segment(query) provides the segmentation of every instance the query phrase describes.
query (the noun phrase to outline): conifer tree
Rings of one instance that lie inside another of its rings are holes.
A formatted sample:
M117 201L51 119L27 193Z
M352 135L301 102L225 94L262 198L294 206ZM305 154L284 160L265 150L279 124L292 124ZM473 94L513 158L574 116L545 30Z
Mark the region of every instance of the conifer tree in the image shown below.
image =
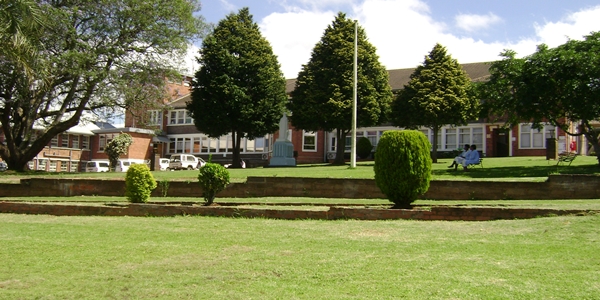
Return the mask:
M286 104L285 81L278 62L269 43L261 34L258 26L253 20L248 8L243 8L236 14L230 14L217 25L209 36L205 38L198 58L201 68L195 75L192 93L192 101L186 105L197 129L214 138L231 133L233 145L232 167L240 168L240 144L243 137L251 139L275 132L278 128Z
M295 84L295 88L291 95L292 101L287 105L292 112L290 119L292 124L298 129L309 131L323 130L336 132L336 158L333 164L344 164L345 140L347 134L351 132L352 126L353 84L353 70L355 27L355 22L339 12L332 24L327 27L323 36L313 49L310 61L302 67ZM376 48L368 42L365 31L358 27L358 48L357 127L373 126L384 122L392 99L392 95L387 72L379 62L379 58L376 54Z
M438 133L444 125L453 125L457 126L464 125L476 118L479 105L478 100L472 96L470 79L457 61L447 54L446 48L437 43L430 53L426 56L423 64L417 67L410 77L410 81L398 94L392 105L392 111L391 120L393 125L410 129L416 129L420 127L427 127L433 131L432 154L433 163L437 162Z

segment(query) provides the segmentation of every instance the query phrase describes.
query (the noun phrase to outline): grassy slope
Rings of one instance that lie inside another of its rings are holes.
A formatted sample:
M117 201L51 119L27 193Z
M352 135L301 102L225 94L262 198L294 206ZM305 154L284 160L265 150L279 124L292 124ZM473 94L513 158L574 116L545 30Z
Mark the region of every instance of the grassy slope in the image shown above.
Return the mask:
M508 299L591 299L600 295L600 216L542 218L527 220L476 222L359 221L286 221L259 219L237 219L194 217L157 218L107 217L65 217L0 214L0 221L0 299L144 299L149 298L172 299Z

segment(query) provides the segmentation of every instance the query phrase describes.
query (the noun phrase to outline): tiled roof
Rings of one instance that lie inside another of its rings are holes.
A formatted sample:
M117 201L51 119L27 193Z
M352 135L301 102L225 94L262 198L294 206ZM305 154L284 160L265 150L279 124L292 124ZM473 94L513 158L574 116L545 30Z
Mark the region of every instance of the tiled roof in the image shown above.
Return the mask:
M479 82L487 80L489 76L489 70L490 62L481 62L477 63L460 64L471 79L474 82ZM408 83L410 79L410 75L414 72L415 68L409 68L405 69L400 69L388 70L389 78L390 85L393 91L401 89ZM286 92L289 94L295 87L295 79L286 79Z

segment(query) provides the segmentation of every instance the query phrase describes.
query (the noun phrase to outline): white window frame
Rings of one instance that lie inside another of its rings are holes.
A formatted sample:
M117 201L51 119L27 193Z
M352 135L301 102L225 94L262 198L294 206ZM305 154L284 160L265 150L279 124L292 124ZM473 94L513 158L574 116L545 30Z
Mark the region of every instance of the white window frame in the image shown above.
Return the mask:
M546 149L546 138L556 137L556 127L552 125L548 124L543 124L543 128L539 131L531 127L531 124L519 124L519 131L518 135L519 139L519 149ZM541 137L541 145L535 145L535 137ZM554 136L552 135L551 131L554 131Z
M163 111L161 110L149 110L148 113L148 125L153 125L162 126L163 115Z
M88 136L81 136L81 149L85 149L89 150L90 149L89 144L90 137Z
M64 133L60 135L61 143L61 147L64 148L69 148L69 134L66 134Z
M303 129L302 147L302 151L305 152L317 152L318 146L318 132L304 131ZM314 143L307 143L307 138L311 138L311 136L314 140Z
M188 125L193 124L193 120L190 116L187 110L183 109L175 109L170 111L169 116L169 124L170 126L181 125Z
M58 147L58 136L54 136L51 140L50 142L50 146L53 147Z
M72 148L77 149L79 149L80 145L81 136L79 135L73 135L72 144Z

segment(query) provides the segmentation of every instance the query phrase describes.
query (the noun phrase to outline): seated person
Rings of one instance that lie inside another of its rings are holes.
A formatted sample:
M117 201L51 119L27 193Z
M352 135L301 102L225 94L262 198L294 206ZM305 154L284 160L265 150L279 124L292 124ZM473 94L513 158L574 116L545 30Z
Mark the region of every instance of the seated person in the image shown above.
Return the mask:
M462 164L465 171L467 170L468 165L472 164L476 164L479 163L480 157L479 158L479 153L476 149L476 145L471 145L470 150L467 155L465 159Z
M462 164L466 156L466 155L470 150L470 146L469 144L465 144L463 150L463 151L459 156L455 157L455 158L452 164L449 166L447 167L450 168L455 167L455 170L457 166Z

